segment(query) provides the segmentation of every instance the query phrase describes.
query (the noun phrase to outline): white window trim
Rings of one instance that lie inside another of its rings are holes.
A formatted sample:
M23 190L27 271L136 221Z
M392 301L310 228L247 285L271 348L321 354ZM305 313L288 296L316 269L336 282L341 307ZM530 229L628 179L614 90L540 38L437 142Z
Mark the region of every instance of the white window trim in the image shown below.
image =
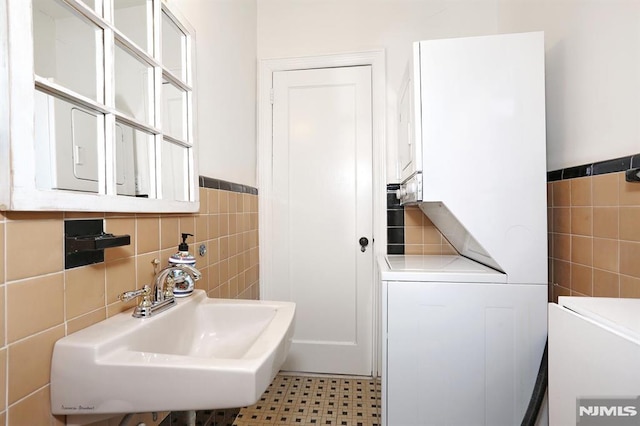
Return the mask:
M188 110L187 140L165 137L190 149L189 162L189 201L180 201L115 195L113 151L113 142L99 145L99 193L38 189L35 184L35 165L34 130L34 97L29 95L36 89L68 99L80 105L105 114L105 139L114 140L112 126L118 120L155 134L156 147L159 152L163 134L159 130L161 123L160 96L155 96L157 121L155 126L150 126L116 111L109 103L113 87L112 77L105 76L105 103L101 104L91 99L77 95L64 87L35 76L33 58L32 2L23 0L7 0L0 3L0 86L8 89L0 97L0 210L49 211L147 212L197 212L199 207L198 173L197 166L197 145L194 138L196 111L196 101L193 86L195 80L194 31L183 17L159 0L154 1L154 27L159 40L159 22L163 9L187 35L187 68L191 75L185 83L160 65L160 57L144 52L149 57L145 60L156 69L156 85L161 85L163 76L186 92L190 106ZM113 66L113 48L115 39L136 52L143 53L109 23L101 21L93 11L77 0L65 0L68 4L73 4L80 13L105 30L105 70ZM156 179L161 190L161 155L156 156Z

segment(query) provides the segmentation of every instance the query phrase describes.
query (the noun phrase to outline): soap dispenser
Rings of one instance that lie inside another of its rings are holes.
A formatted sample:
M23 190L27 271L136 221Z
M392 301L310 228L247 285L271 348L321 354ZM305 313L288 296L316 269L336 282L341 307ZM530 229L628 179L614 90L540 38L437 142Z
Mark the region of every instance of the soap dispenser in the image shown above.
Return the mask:
M193 234L185 233L181 233L182 241L178 247L178 252L172 255L168 260L169 266L186 265L193 267L195 267L196 259L193 255L189 253L189 247L186 240L189 236L193 236ZM184 297L189 295L193 292L195 285L193 278L189 274L179 270L175 270L171 273L175 283L174 288L174 297Z

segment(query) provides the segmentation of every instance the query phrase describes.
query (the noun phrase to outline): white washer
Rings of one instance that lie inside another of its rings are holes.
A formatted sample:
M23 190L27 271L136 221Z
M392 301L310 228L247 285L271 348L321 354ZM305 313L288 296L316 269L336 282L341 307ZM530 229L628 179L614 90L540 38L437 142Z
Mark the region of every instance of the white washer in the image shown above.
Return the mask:
M418 256L388 255L378 259L382 290L383 332L382 423L389 426L462 425L512 426L520 423L528 405L535 382L546 339L547 287L542 285L509 284L507 275L461 256Z
M557 304L549 304L549 409L551 425L600 424L617 425L640 424L640 370L637 363L640 358L640 299L560 297ZM580 411L579 404L584 408Z

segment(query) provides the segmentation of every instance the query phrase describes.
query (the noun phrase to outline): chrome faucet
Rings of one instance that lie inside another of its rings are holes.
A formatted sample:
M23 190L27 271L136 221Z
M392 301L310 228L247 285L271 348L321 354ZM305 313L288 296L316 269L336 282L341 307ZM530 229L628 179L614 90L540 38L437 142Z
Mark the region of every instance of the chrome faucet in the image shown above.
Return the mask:
M147 285L139 290L125 292L118 296L120 301L129 301L136 297L142 296L142 300L134 310L132 315L137 318L146 318L163 311L175 305L176 301L173 292L176 280L185 280L185 273L195 281L201 278L201 272L195 268L188 265L171 265L164 268L157 273L153 281L154 283L153 290ZM173 272L180 272L174 279Z
M184 264L168 266L159 271L154 280L154 293L157 301L164 300L165 297L173 297L173 289L175 285L185 282L188 275L194 281L201 279L201 272L194 267ZM164 283L166 282L170 287L170 291L165 288Z

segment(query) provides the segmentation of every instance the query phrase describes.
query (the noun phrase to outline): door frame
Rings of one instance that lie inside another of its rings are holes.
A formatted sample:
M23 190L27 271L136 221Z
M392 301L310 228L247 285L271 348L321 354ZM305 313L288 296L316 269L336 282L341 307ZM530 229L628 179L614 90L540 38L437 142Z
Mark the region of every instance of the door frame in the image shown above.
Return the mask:
M273 73L279 71L358 66L366 65L371 66L372 98L372 127L373 181L373 248L374 252L372 302L372 374L377 377L381 371L380 344L380 291L376 260L380 256L386 254L387 239L386 206L386 97L385 50L373 50L363 52L331 54L315 56L273 59L263 59L259 61L257 96L258 114L257 127L257 180L259 191L259 236L260 258L259 266L260 286L260 299L269 299L273 264L268 253L273 253L271 234L273 228L271 215L273 178L272 149L272 89Z

